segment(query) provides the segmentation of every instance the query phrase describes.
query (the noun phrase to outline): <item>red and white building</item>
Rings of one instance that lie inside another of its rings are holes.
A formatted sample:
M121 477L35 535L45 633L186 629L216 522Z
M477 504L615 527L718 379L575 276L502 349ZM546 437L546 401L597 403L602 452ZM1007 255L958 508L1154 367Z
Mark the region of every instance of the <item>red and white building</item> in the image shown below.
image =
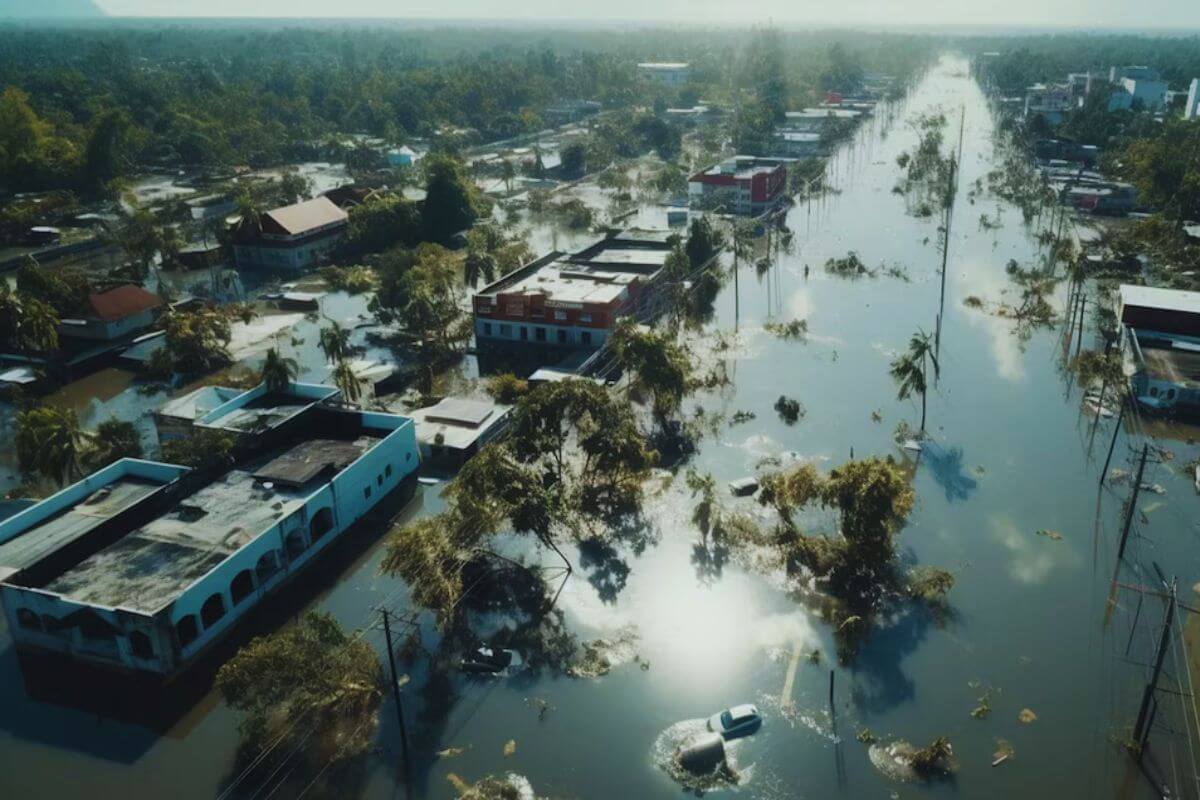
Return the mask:
M787 185L787 166L790 159L747 156L736 156L693 175L689 180L689 198L692 204L707 207L723 205L726 212L746 216L757 216L775 207L784 197Z
M473 298L476 339L481 344L509 344L597 349L606 341L620 317L634 312L647 287L659 276L670 250L666 232L628 232L606 238L570 256L555 252L520 268L479 291Z

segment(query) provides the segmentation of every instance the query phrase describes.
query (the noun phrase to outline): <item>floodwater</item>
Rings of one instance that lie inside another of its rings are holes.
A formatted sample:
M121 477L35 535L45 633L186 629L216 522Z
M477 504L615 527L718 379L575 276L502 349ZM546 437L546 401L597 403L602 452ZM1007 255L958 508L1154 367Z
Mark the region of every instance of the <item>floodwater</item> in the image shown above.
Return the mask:
M641 551L573 552L578 567L558 598L568 626L582 642L602 637L621 642L610 673L590 679L533 671L491 681L432 681L420 662L403 692L412 762L410 797L454 797L449 773L470 780L508 771L527 777L539 795L590 798L678 797L681 790L660 765L662 740L733 703L755 702L766 718L762 730L736 747L740 798L960 796L974 798L1156 797L1124 751L1115 745L1134 718L1163 605L1149 596L1133 625L1137 596L1119 589L1111 620L1106 613L1127 483L1099 489L1099 475L1115 423L1081 416L1082 391L1066 377L1058 328L1019 337L1010 323L962 305L968 294L996 303L1012 293L1003 267L1010 258L1031 266L1042 254L1017 210L985 197L968 206L963 190L951 243L939 380L928 401L932 444L913 468L918 503L899 539L905 561L948 568L957 575L948 620L912 609L882 622L850 666L835 664L830 630L774 577L696 557L688 496L680 480L654 495ZM710 413L755 412L757 419L706 436L692 465L724 482L751 474L762 458L805 459L827 469L855 455L904 454L892 441L897 422L919 423L919 407L896 399L887 363L917 329L933 330L938 309L936 222L912 218L891 189L899 176L894 157L917 140L906 120L938 107L955 122L965 112L962 186L996 167L988 111L963 62L947 57L920 84L889 126L879 119L864 128L829 165L835 193L789 212L796 249L760 280L747 268L719 296L712 328L737 334L724 352L734 387L694 400ZM11 797L192 798L271 796L280 773L236 780L237 716L210 693L156 728L128 721L123 709L86 710L36 694L7 640L0 637L0 788ZM1127 585L1159 586L1154 567L1178 579L1185 603L1197 578L1196 493L1177 468L1198 455L1196 445L1163 429L1162 443L1175 457L1147 467L1146 483L1162 485L1165 495L1143 495L1120 580ZM353 627L371 624L377 603L404 610L404 586L377 573L382 548L377 543L309 577L311 601ZM920 745L941 734L950 737L959 769L954 779L921 785L873 765L870 748L854 737L867 727L886 745L898 738ZM328 779L338 797L391 798L404 795L395 707L381 708L378 746L361 774ZM851 249L870 266L902 264L911 280L883 276L850 281L826 274L821 265ZM1155 732L1153 751L1181 776L1193 773L1186 739ZM764 331L763 324L807 319L807 342L784 341ZM440 508L436 487L419 487L404 516L434 513ZM807 414L790 427L772 409L780 394L799 399ZM1126 470L1140 437L1121 431L1112 464ZM1013 757L992 768L1001 738L1012 744ZM969 715L986 691L992 711L984 720ZM836 715L827 713L831 668L835 673ZM981 231L975 221L985 211L1002 226ZM726 499L729 508L758 513L753 501ZM1180 698L1163 694L1163 720ZM426 645L435 642L431 622L423 619ZM1035 711L1036 722L1019 722L1022 709Z

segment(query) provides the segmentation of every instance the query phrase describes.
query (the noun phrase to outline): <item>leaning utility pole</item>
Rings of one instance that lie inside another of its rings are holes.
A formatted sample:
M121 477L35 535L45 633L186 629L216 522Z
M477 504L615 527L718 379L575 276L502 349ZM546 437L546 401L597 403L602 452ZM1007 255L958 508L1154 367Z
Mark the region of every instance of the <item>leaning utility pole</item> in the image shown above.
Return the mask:
M386 642L388 659L399 727L400 731L404 763L405 784L409 783L409 770L408 743L400 693L400 686L395 661L394 650L390 626L390 615L386 608L381 608Z
M1136 747L1137 758L1140 760L1146 744L1157 707L1156 691L1165 658L1171 639L1171 632L1177 600L1176 592L1177 582L1174 578L1171 585L1151 678L1145 687L1133 733L1132 740Z
M1148 454L1149 444L1144 444L1133 487L1133 491L1127 506L1118 552L1118 560L1122 560L1136 507L1137 501L1140 491Z

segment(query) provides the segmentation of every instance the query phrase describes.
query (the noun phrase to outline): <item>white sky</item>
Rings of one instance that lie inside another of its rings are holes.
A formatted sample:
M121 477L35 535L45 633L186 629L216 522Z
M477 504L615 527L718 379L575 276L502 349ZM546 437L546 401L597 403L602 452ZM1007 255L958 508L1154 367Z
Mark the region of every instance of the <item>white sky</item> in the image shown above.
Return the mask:
M1200 0L950 0L752 0L513 0L254 0L94 0L110 14L124 16L363 17L624 20L694 22L734 21L746 24L761 22L853 23L875 25L981 25L1164 28L1200 28Z

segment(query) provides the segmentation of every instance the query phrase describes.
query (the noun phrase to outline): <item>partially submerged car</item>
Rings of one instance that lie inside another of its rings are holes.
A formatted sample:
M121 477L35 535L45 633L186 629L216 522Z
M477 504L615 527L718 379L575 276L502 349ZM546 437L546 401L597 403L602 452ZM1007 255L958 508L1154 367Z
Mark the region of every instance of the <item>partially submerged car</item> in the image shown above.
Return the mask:
M755 733L762 725L763 720L756 706L749 704L744 704L729 708L712 716L707 723L708 729L720 735L726 740L737 738Z
M485 645L466 654L461 663L461 669L467 672L495 674L508 668L514 662L514 651L490 647Z

